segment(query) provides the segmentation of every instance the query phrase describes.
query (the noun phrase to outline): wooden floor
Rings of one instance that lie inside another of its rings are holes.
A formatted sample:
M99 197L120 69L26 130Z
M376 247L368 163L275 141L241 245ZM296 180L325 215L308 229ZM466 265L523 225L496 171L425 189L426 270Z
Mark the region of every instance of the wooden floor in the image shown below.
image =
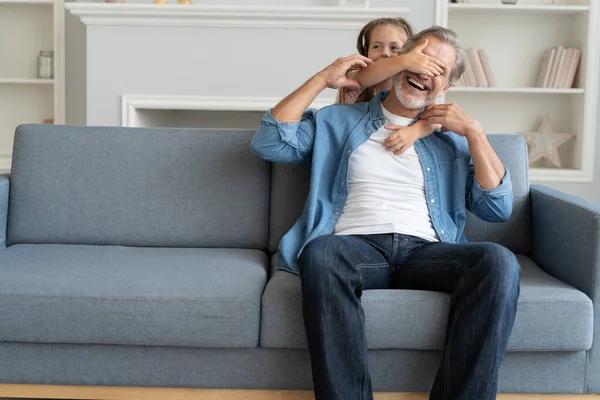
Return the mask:
M27 385L0 384L0 397L19 398L54 399L116 400L314 400L312 392L304 391L275 391L241 390L195 389L151 388L84 386ZM501 400L600 400L599 395L544 395L522 394L500 394L496 399ZM375 393L375 400L428 400L427 394L421 393Z

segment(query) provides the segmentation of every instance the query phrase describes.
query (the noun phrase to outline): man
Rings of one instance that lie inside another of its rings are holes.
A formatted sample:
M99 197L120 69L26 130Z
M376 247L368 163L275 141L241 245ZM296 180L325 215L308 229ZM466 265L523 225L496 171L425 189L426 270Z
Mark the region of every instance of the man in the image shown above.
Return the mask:
M520 268L515 256L508 250L493 243L467 243L464 234L466 208L485 221L500 222L508 219L512 210L512 188L509 174L491 146L481 125L455 105L432 105L437 97L444 94L464 71L465 56L452 31L439 27L432 27L411 38L400 51L405 54L427 38L428 43L422 52L441 61L446 67L441 75L432 77L404 71L394 77L394 86L390 92L383 92L369 103L330 106L318 111L306 109L323 89L357 84L345 78L348 69L365 67L370 60L358 55L341 58L314 76L265 115L252 143L254 151L267 160L294 163L312 161L311 187L304 213L281 241L279 249L279 268L300 274L302 282L303 312L310 354L316 400L360 400L373 398L367 362L364 317L360 301L362 290L391 288L440 291L452 294L443 357L432 388L430 400L491 400L496 398L498 373L513 325L519 292ZM431 124L441 124L444 129L414 143L414 147L399 156L385 150L382 141L390 133L383 125L407 125L419 118Z

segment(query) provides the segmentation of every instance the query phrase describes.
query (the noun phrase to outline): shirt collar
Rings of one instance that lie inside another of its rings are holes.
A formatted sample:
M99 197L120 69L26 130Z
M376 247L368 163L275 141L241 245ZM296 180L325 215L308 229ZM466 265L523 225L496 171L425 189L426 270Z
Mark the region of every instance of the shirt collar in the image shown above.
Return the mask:
M373 98L370 102L370 117L371 121L380 119L385 120L382 108L382 102L386 99L390 92L389 90L384 90L386 91L382 91L375 96ZM416 118L412 120L409 126L413 124L418 121L420 117L424 110L422 110Z

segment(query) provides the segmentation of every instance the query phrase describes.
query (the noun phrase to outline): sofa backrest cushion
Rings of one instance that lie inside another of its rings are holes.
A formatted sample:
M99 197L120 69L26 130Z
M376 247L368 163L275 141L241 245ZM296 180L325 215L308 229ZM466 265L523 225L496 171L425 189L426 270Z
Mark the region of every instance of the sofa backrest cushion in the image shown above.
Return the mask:
M164 129L22 125L16 129L12 164L8 232L8 244L25 243L49 243L181 247L232 247L266 249L268 239L269 165L250 150L251 131L227 131L184 129Z
M499 224L489 223L480 220L468 212L465 235L470 242L479 241L489 241L499 243L519 254L528 254L530 249L529 179L528 175L527 146L525 140L521 136L512 134L494 134L488 136L492 145L510 172L513 185L514 197L513 212L508 222ZM293 165L273 164L272 171L271 205L269 251L275 252L279 242L283 236L291 227L302 212L309 188L310 170L310 165Z

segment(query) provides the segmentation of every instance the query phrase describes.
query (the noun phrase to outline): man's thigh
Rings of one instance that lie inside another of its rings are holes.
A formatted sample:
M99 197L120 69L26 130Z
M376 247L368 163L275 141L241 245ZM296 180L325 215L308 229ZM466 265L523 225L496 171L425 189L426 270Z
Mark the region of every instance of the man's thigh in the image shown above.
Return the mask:
M319 275L332 273L337 276L352 279L355 275L362 280L362 289L382 289L390 287L390 269L387 249L391 247L392 240L390 235L325 235L315 239L308 244L299 258L300 272L303 278L309 274L319 280Z
M496 268L503 268L506 264L511 265L517 262L514 255L507 249L497 244L484 242L478 243L465 243L457 244L436 242L423 245L413 252L401 264L392 267L392 287L397 289L430 290L451 293L462 278L476 266L482 265L492 271Z

